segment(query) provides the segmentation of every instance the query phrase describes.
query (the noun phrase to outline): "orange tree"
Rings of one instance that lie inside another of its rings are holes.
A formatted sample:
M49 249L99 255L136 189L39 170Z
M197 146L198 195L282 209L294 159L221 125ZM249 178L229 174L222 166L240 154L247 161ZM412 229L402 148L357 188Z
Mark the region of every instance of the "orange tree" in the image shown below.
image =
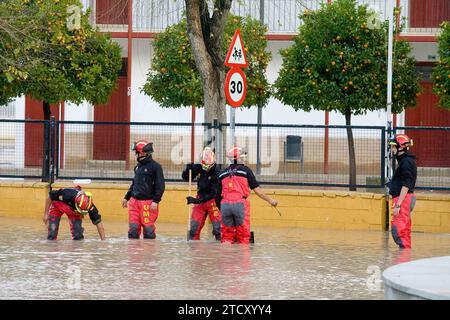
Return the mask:
M79 0L9 0L0 3L0 12L6 12L8 17L14 17L6 21L8 28L1 29L0 55L4 64L0 72L0 85L3 89L0 94L0 104L3 104L13 97L22 94L28 95L42 102L44 119L49 120L51 115L50 104L68 101L78 104L85 100L93 104L102 104L107 102L111 93L115 89L118 75L122 65L120 46L107 36L99 34L89 23L89 12L83 13L81 10L82 6ZM43 172L48 172L48 144L44 142L44 153ZM44 141L49 141L48 130L44 130ZM5 18L0 25L5 26Z
M351 116L364 114L368 111L378 110L386 107L387 61L387 45L388 23L382 23L377 27L372 27L373 13L365 6L357 6L356 0L337 0L330 4L325 4L317 11L305 11L301 18L303 22L292 46L282 51L283 61L279 76L274 85L276 91L275 96L285 104L291 106L296 110L310 111L311 109L327 111L337 111L345 116L347 128L350 174L349 181L350 190L356 190L356 166L353 133L351 127ZM414 105L416 96L420 90L418 78L415 72L415 60L407 56L411 49L407 42L397 41L395 45L393 85L393 102L392 111L398 113L408 106Z
M440 60L436 66L433 71L432 78L434 82L433 92L439 97L439 104L444 108L450 110L450 23L445 21L442 25L442 30L438 40L439 48L439 52Z
M163 32L157 35L153 43L154 53L151 68L147 76L147 81L141 90L151 97L163 107L169 107L176 108L195 105L200 107L204 107L204 90L200 74L196 65L187 33L186 19L184 19L179 23L168 28ZM222 46L222 60L216 64L222 65L225 72L229 69L223 66L225 55L231 43L235 29L240 28L249 67L244 69L247 81L247 90L246 97L243 103L245 107L266 105L270 95L270 86L264 73L271 58L270 52L266 52L267 42L265 35L266 27L261 25L258 20L248 17L244 18L237 16L229 15L225 28ZM209 121L205 111L205 122ZM223 92L225 88L218 88ZM215 85L220 87L220 82ZM224 103L222 109L226 108Z
M2 39L0 46L0 56L4 57L2 68L0 72L0 84L4 90L0 97L0 103L7 101L12 95L25 94L43 102L44 119L50 119L50 104L68 101L78 104L85 100L93 104L99 104L106 103L111 93L115 89L118 75L121 67L121 53L120 46L112 41L109 37L98 33L89 23L89 12L83 13L81 10L82 6L79 0L9 0L0 4L0 12L7 12L8 16L14 18L6 20L10 30L1 29Z
M31 54L35 53L29 49L26 44L32 45L32 36L31 29L27 23L27 19L22 16L12 16L10 7L13 5L13 1L0 1L0 106L4 105L17 96L21 94L19 88L16 83L13 83L16 78L23 78L28 75L24 71L29 65L32 60L37 61L39 57Z

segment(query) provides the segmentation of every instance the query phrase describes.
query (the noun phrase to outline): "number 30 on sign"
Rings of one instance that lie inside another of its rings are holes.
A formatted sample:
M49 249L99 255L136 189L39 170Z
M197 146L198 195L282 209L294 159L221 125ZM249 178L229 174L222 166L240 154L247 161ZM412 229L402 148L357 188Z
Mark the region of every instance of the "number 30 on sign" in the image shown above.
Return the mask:
M239 68L231 68L228 72L225 79L225 92L227 101L229 105L235 108L241 106L245 98L246 94L246 80L244 72Z

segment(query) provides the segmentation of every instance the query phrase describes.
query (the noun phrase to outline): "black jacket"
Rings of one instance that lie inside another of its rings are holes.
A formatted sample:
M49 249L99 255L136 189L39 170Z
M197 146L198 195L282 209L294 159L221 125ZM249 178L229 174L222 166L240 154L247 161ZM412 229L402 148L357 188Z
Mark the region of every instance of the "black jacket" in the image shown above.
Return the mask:
M128 191L125 196L125 199L128 200L132 197L138 200L152 200L157 203L161 201L165 188L165 184L163 172L161 165L149 157L139 162L134 169L135 175L132 183Z
M74 210L76 210L75 201L76 196L81 189L73 188L65 188L49 192L49 198L53 201L60 201L66 204ZM98 211L94 203L88 213L91 221L95 226L102 221L101 216Z
M416 160L415 156L407 151L403 154L397 157L398 164L393 176L392 180L390 184L390 188L389 193L394 198L399 196L401 192L402 187L405 186L409 188L408 193L413 193L415 187L417 176L417 169Z
M222 180L228 177L233 175L242 177L247 179L248 183L248 187L253 190L259 187L259 183L256 178L252 170L248 167L243 164L231 164L229 167L220 172L219 177L219 181L217 190L215 198L216 205L220 210L222 198Z
M198 197L202 203L214 199L217 191L218 185L218 178L220 171L217 164L216 164L207 172L202 168L201 164L193 164L192 166L188 165L182 173L182 179L189 182L189 168L192 167L192 181L197 180L197 193Z

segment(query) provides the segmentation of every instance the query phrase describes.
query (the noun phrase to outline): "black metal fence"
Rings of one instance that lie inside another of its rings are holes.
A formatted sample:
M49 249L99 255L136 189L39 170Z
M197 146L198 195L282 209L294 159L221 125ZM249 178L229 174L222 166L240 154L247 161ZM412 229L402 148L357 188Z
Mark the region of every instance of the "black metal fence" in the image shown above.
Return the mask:
M44 159L43 160L44 148L44 132L49 132L49 121L37 120L0 120L0 177L9 178L42 178Z
M237 145L247 148L248 152L247 164L253 169L262 183L269 184L315 186L349 187L349 158L347 132L347 126L301 125L272 125L236 124L235 133ZM357 187L372 188L378 188L383 187L384 165L384 149L383 144L385 132L385 127L352 126L356 159ZM232 145L231 135L227 134L226 149Z
M394 129L394 133L404 133L413 138L413 143L412 152L416 155L418 168L417 187L419 189L450 190L450 127L416 127L410 126L408 127L398 127Z
M140 139L146 139L154 143L154 158L163 166L165 177L168 181L180 181L182 169L186 163L190 163L191 133L191 123L128 123L69 121L59 121L58 126L58 139L56 163L56 178L63 179L85 178L101 180L130 180L133 176L133 169L136 164L135 154L131 149L132 143ZM203 145L203 134L205 126L198 123L195 127L195 148L199 153Z
M0 120L0 178L41 178L45 181L60 179L131 180L136 162L134 153L130 147L133 141L146 138L154 143L154 158L162 165L166 181L181 181L181 173L186 164L191 162L191 143L192 123L128 123L69 121L52 121L24 120ZM296 125L276 125L236 124L234 130L235 142L249 152L245 163L252 168L261 184L323 187L349 187L349 151L346 126ZM450 128L416 127L396 127L395 132L405 132L416 139L413 152L418 151L418 178L417 187L423 189L450 190ZM385 128L374 126L352 126L356 164L356 188L385 188ZM231 137L232 130L228 124L196 124L194 128L194 161L198 162L203 146L208 144L216 148L219 163L226 165L225 151L234 143Z

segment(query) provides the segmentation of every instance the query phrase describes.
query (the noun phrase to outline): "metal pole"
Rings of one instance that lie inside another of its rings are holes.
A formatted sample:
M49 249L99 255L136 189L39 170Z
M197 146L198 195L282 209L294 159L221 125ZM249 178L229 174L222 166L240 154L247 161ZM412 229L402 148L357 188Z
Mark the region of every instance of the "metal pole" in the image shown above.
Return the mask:
M195 120L196 112L195 107L196 106L192 105L191 120L192 124L191 125L191 164L195 163L194 162L195 154ZM187 233L187 241L189 241L191 237L191 235L190 237L191 231L190 232L192 210L193 204L189 204L188 207L188 212ZM192 193L192 166L189 170L189 181L188 192L188 196L191 197Z
M51 127L50 120L45 120L44 123L44 140L43 155L42 176L42 182L49 182L50 172L50 155L51 149L50 151Z
M262 115L262 107L258 105L257 114L257 155L256 172L258 175L261 174L261 135ZM260 24L264 26L264 0L260 0Z
M259 19L262 26L264 23L264 12L265 6L264 8L265 0L260 0L260 19Z
M388 35L388 55L387 59L388 63L387 74L387 128L392 128L392 88L393 66L393 0L388 0L388 10L389 28Z
M127 96L126 105L127 103L126 112L126 121L130 123L131 117L131 96L132 74L132 31L133 21L132 23L133 5L133 0L128 0L128 13L127 18L128 16L127 48L128 52L127 67ZM128 170L130 162L130 141L131 135L130 131L131 129L129 125L127 127L125 141L126 145L125 146L125 153L126 169Z
M324 164L323 168L324 174L328 174L329 162L329 116L329 112L327 111L325 111L325 129L324 148ZM332 2L332 0L327 0L327 4L329 4L329 6Z
M234 146L236 145L235 128L235 108L230 106L230 129L231 141L231 145Z
M388 0L388 9L387 7L389 23L388 34L388 55L387 60L388 64L387 73L387 111L386 118L387 135L386 139L388 140L390 138L392 127L392 88L393 66L393 30L394 32L393 23L393 0ZM390 161L386 161L387 167L386 173L387 175L386 198L386 230L389 230L389 185L391 178L391 170L392 170ZM390 156L389 153L390 153L389 142L386 145L386 159L388 160Z
M224 152L223 154L224 148L224 144L226 144L226 140L224 143L223 138L222 127L222 123L216 120L217 121L216 125L217 129L217 134L216 138L217 142L217 151L218 149L216 160L216 162L219 158L218 163L220 165L224 164Z
M257 155L256 172L258 175L261 174L261 135L262 115L262 107L260 106L258 106L257 121Z
M325 111L325 132L324 151L324 166L323 168L324 174L328 174L329 162L329 112L327 111Z
M213 133L212 142L214 147L212 148L215 150L216 154L216 160L218 164L222 164L223 163L222 152L221 133L219 130L219 124L218 119L214 119L213 122Z
M192 105L191 118L192 123L191 128L191 163L194 163L195 155L195 130L196 112L195 105Z
M400 30L401 23L400 22L401 17L400 16L400 10L396 15L396 19L395 24L396 22L396 27L395 40L397 41L399 40ZM393 127L396 127L397 125L398 118L398 114L394 113L393 116ZM400 1L402 0L396 0L396 8L400 8L401 4Z
M55 173L56 179L59 175L60 161L61 161L60 156L60 147L61 143L60 128L61 125L59 121L56 124L56 132L55 137L56 141L55 146L55 158L56 156L55 163Z
M56 125L54 116L52 116L50 120L50 150L49 155L50 155L49 159L50 165L50 174L49 178L50 188L54 181L54 177L55 171L54 173L55 159L55 131L55 125Z

